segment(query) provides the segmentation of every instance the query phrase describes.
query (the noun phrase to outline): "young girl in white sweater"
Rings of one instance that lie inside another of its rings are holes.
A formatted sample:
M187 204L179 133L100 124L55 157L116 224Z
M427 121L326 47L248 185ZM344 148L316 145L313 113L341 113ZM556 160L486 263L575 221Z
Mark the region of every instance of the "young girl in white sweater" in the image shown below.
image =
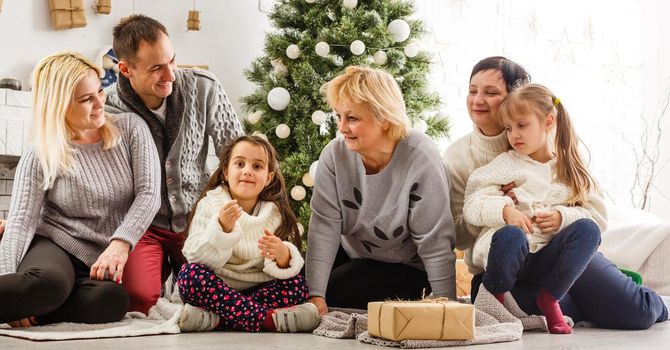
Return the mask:
M243 136L236 139L224 149L219 167L211 178L192 215L183 251L188 263L183 266L178 276L179 295L186 304L180 320L182 331L218 329L257 332L261 330L291 332L312 330L318 325L320 317L315 306L307 302L308 291L304 277L299 274L304 262L297 246L301 243L296 219L289 205L275 150L267 141L257 136Z
M497 116L505 127L508 140L513 149L500 155L488 164L474 171L468 180L465 193L464 218L470 224L482 227L469 257L473 265L485 269L482 284L503 303L505 292L510 291L517 281L542 286L535 302L547 318L550 333L571 334L571 329L564 320L558 302L567 292L584 270L600 243L600 232L606 228L606 212L595 181L578 153L578 141L567 112L558 98L544 86L537 84L528 84L508 94L501 105ZM513 195L504 196L500 186L515 183ZM551 140L554 129L556 133L553 144Z

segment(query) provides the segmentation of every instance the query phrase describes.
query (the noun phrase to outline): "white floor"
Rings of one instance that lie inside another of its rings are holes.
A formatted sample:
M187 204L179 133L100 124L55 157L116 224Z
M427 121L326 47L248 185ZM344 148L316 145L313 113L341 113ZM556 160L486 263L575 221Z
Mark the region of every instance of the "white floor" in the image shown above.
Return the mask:
M366 344L353 340L330 339L310 334L281 334L263 333L259 334L214 332L212 333L197 333L141 337L52 342L35 342L0 336L0 349L29 349L62 350L66 349L115 350L141 350L158 349L162 350L215 349L329 349L333 350L384 349L380 347ZM527 332L520 341L471 347L455 347L450 349L470 349L481 350L498 349L502 350L517 349L626 349L670 349L670 322L664 322L644 331L620 331L584 328L576 328L573 335L555 335Z

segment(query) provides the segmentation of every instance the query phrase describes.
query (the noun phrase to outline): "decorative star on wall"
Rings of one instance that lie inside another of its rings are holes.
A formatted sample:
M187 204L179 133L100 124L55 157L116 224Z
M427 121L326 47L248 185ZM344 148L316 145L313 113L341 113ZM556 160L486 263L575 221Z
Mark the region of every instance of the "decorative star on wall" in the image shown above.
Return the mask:
M439 62L434 63L438 64L443 67L445 66L446 58L445 60L446 55L446 51L450 46L450 44L442 39L439 38L434 29L430 29L430 38L427 43L427 50L432 53L436 56Z
M458 9L459 16L462 18L463 7L470 7L467 2L466 0L450 0L449 6Z
M628 85L627 84L624 71L629 67L624 66L621 62L618 52L614 56L612 64L603 65L604 69L609 72L608 83L616 82L617 81L624 85Z
M570 41L567 33L567 29L564 28L560 39L552 39L548 40L556 47L556 52L554 56L554 62L558 62L563 57L567 58L571 63L575 64L576 62L574 54L574 47L580 43Z
M529 32L533 35L533 39L536 39L537 35L539 32L539 25L537 16L535 11L535 7L533 7L533 9L531 13L527 22L527 27Z
M591 47L594 41L594 30L591 16L589 16L586 29L584 31L584 36L586 41L589 45Z

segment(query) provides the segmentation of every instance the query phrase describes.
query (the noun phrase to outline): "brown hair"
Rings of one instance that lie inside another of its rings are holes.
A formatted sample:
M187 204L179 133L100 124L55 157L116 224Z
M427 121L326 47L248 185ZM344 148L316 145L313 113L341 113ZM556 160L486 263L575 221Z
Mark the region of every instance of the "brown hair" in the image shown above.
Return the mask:
M187 237L190 229L191 222L195 213L200 200L206 196L207 192L220 186L228 189L228 182L225 178L225 172L231 159L232 153L235 146L242 142L246 142L264 149L268 157L268 171L275 173L271 181L260 193L258 199L263 201L272 202L278 207L282 221L281 225L273 234L282 240L291 242L300 249L301 245L301 240L298 227L297 220L291 208L289 203L285 185L285 181L280 169L276 150L269 142L259 136L251 135L244 135L236 138L226 145L220 157L220 162L218 167L211 177L203 192L194 206L189 216L186 232Z
M501 56L493 56L481 60L473 67L470 78L471 81L474 75L482 71L491 70L495 70L500 72L506 87L508 93L516 88L528 83L531 81L531 76L522 66L513 61Z
M563 105L548 88L539 84L527 84L509 93L501 104L498 113L499 120L512 119L513 115L519 114L534 113L542 120L549 114L555 115L556 137L554 142L557 160L557 175L559 180L572 188L572 196L567 203L571 205L582 206L588 204L588 193L592 191L599 192L596 181L590 174L578 151L578 146L581 141L575 132L567 111Z
M120 60L125 60L130 63L135 59L141 42L145 41L149 44L155 43L158 39L161 33L168 35L166 28L161 23L154 19L139 13L138 15L132 15L121 20L113 29L113 49L116 56Z

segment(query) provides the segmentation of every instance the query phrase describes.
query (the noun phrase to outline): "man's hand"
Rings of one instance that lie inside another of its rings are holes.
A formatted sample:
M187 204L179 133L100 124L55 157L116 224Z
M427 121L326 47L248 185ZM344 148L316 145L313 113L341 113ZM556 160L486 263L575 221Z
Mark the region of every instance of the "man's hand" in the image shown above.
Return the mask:
M507 196L512 199L514 204L518 204L518 201L513 190L516 186L515 181L510 183L502 186L501 189L504 195Z
M534 221L538 228L544 233L550 233L557 232L561 226L562 221L562 217L559 211L552 210L550 211L538 212L535 217Z
M277 266L281 268L287 268L290 260L290 252L288 248L283 243L281 239L277 237L267 229L264 230L265 235L259 239L258 243L258 247L261 252L262 256L269 259L273 259L277 262Z
M120 284L122 283L123 270L127 261L130 248L130 244L124 240L114 239L91 267L90 274L90 278L94 280L103 280L108 279Z
M243 209L237 204L237 200L231 200L224 205L219 212L219 222L224 232L228 233L232 231L237 220L241 215Z
M320 315L324 315L329 312L328 311L328 307L324 298L322 297L316 296L314 297L309 297L308 301L316 306L320 314Z
M503 212L503 218L505 222L509 225L517 226L523 230L527 234L532 234L533 230L533 224L530 218L524 214L524 213L512 206L509 205L504 207Z

